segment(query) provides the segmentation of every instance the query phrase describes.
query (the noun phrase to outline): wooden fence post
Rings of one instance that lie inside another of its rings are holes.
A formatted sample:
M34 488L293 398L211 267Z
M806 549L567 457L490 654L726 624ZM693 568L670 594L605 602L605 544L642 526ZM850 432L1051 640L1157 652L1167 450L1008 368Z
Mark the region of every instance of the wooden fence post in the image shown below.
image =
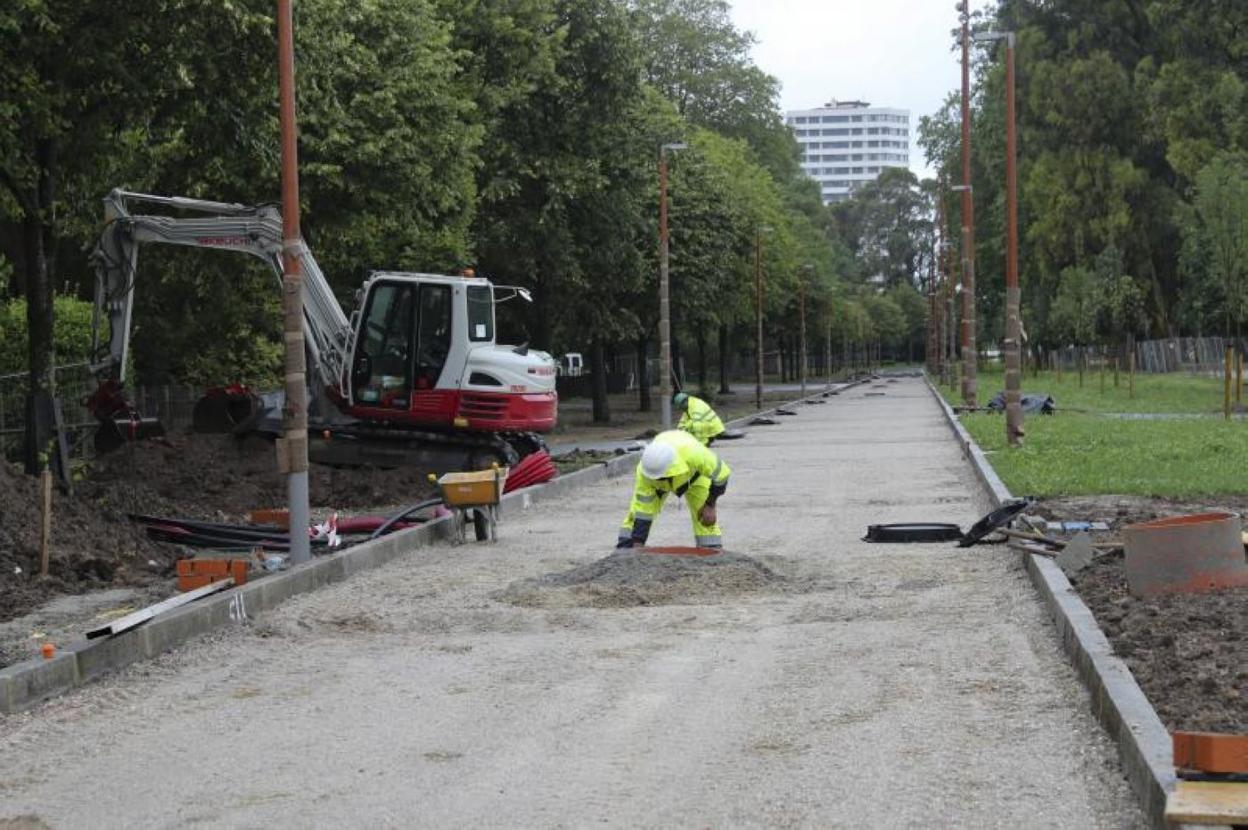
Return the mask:
M1231 347L1227 346L1224 351L1224 419L1229 420L1231 413L1231 395L1232 373L1232 363L1233 355Z
M40 558L40 576L45 577L49 576L52 499L52 471L45 466L40 475L41 513Z

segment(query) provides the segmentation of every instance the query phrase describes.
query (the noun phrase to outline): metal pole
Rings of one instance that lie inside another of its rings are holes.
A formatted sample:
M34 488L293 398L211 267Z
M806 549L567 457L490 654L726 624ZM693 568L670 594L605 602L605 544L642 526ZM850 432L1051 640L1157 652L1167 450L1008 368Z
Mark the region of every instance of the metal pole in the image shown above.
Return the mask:
M807 347L805 301L805 285L803 281L799 280L800 347L800 380L801 396L805 398L807 381Z
M832 331L832 325L829 319L825 324L825 353L824 357L825 363L825 376L828 383L832 382L833 373L832 366L832 347L831 343ZM829 315L831 313L829 308Z
M1024 431L1024 418L1021 408L1021 382L1020 371L1021 329L1020 314L1021 292L1019 284L1018 255L1016 149L1014 32L1006 33L1006 175L1007 231L1005 353L1006 438L1010 447L1021 447Z
M660 320L659 324L661 369L660 388L662 424L664 430L672 429L672 379L670 329L669 273L669 243L667 221L667 170L666 147L661 145L659 160L660 212L659 220L660 254Z
M961 147L962 161L962 240L963 296L962 342L964 366L962 392L965 405L972 407L977 406L977 362L974 251L974 228L970 157L970 91L969 68L969 15L964 1L961 5L962 53Z
M756 254L755 269L756 291L756 321L757 325L756 342L756 409L761 411L762 407L764 369L763 344L763 291L761 259L762 255L762 230L761 226L756 229Z
M294 565L310 560L308 483L306 366L303 333L302 274L299 254L301 243L297 157L292 0L278 0L279 89L282 167L283 261L283 309L285 356L285 401L282 438L278 445L279 469L286 472L289 508L290 554Z

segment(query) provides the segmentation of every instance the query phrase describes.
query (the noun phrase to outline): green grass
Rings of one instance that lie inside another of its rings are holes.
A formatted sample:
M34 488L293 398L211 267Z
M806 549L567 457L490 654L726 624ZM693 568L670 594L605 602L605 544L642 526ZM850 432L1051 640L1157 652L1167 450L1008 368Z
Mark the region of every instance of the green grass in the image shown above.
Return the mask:
M965 427L987 453L996 471L1014 494L1041 496L1124 494L1178 499L1248 493L1248 422L1221 420L1222 379L1181 374L1137 375L1135 399L1130 398L1125 373L1116 389L1108 372L1103 394L1098 373L1086 373L1082 389L1076 376L1064 372L1060 384L1053 373L1043 372L1035 379L1029 373L1024 377L1023 392L1046 392L1055 398L1060 412L1052 416L1027 416L1024 447L1012 451L1005 446L1003 415L971 413L961 415ZM1000 367L981 370L979 384L981 405L1004 387ZM1104 413L1203 414L1214 417L1170 420L1123 420ZM951 403L961 403L946 386L942 391Z
M1066 414L1027 417L1024 447L1010 450L1005 445L1003 416L990 414L964 414L961 421L985 452L997 472L1013 494L1046 497L1073 495L1127 494L1171 498L1186 498L1245 493L1248 487L1248 423L1215 419L1162 421L1120 420L1092 414Z
M1083 387L1079 386L1078 374L1063 372L1059 383L1055 373L1043 371L1035 378L1029 370L1023 377L1023 393L1047 393L1054 398L1059 409L1098 413L1167 413L1220 414L1223 406L1223 380L1218 378L1181 373L1159 374L1136 374L1135 397L1131 397L1126 372L1120 373L1120 386L1114 387L1112 372L1105 372L1105 392L1101 391L1100 375L1096 372L1085 372ZM979 403L983 405L1005 387L1000 366L982 369L978 374ZM948 387L942 389L950 399Z

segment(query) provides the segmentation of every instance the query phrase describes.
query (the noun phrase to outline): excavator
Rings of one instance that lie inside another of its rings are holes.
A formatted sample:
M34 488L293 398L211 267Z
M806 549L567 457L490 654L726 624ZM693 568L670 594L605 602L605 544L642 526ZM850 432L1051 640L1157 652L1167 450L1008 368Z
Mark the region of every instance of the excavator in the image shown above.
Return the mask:
M526 347L495 343L495 305L518 297L531 302L530 292L519 286L497 286L481 277L388 271L372 271L356 293L357 309L347 316L307 245L300 239L294 247L302 266L303 321L309 385L309 458L331 465L395 467L416 463L439 469L484 468L492 463L511 464L545 446L540 435L553 429L557 420L556 365L549 354ZM283 243L280 211L273 205L255 206L114 190L105 198L105 226L92 256L96 275L91 366L100 385L86 402L99 422L96 447L104 452L131 440L164 433L158 422L139 413L124 395L141 244L163 244L242 252L265 261L281 284ZM238 385L214 389L195 407L195 427L209 431L277 433L283 404L281 391L256 395Z

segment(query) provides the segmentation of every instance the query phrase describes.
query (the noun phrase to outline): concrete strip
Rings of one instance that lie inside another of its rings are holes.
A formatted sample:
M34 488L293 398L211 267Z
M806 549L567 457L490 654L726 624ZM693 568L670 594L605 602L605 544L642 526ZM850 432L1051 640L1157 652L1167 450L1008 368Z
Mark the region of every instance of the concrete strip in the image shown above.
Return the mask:
M38 658L10 666L0 670L0 689L4 690L5 711L9 712L32 705L70 688L78 684L77 656L69 649L58 652L52 659Z
M1116 742L1122 763L1143 810L1155 827L1170 828L1164 817L1166 800L1177 781L1172 762L1172 747L1170 735L1123 661L1114 654L1111 646L1092 614L1055 563L1045 557L1022 554L1030 577L1051 613L1066 652L1092 696L1096 716ZM1013 498L977 444L929 378L927 383L977 475L996 507Z
M261 578L162 615L131 631L112 637L76 641L63 648L52 660L39 657L0 669L0 714L12 714L139 660L150 659L178 647L194 637L231 624L243 624L260 613L272 610L291 597L345 579L352 574L379 567L406 553L453 536L452 522L445 518L353 546L341 552L320 557L289 570ZM637 455L628 453L594 466L504 496L499 513L504 516L562 497L584 486L633 471ZM748 415L728 423L741 425L756 415ZM866 381L859 380L843 385L843 390ZM806 399L823 396L823 389Z

